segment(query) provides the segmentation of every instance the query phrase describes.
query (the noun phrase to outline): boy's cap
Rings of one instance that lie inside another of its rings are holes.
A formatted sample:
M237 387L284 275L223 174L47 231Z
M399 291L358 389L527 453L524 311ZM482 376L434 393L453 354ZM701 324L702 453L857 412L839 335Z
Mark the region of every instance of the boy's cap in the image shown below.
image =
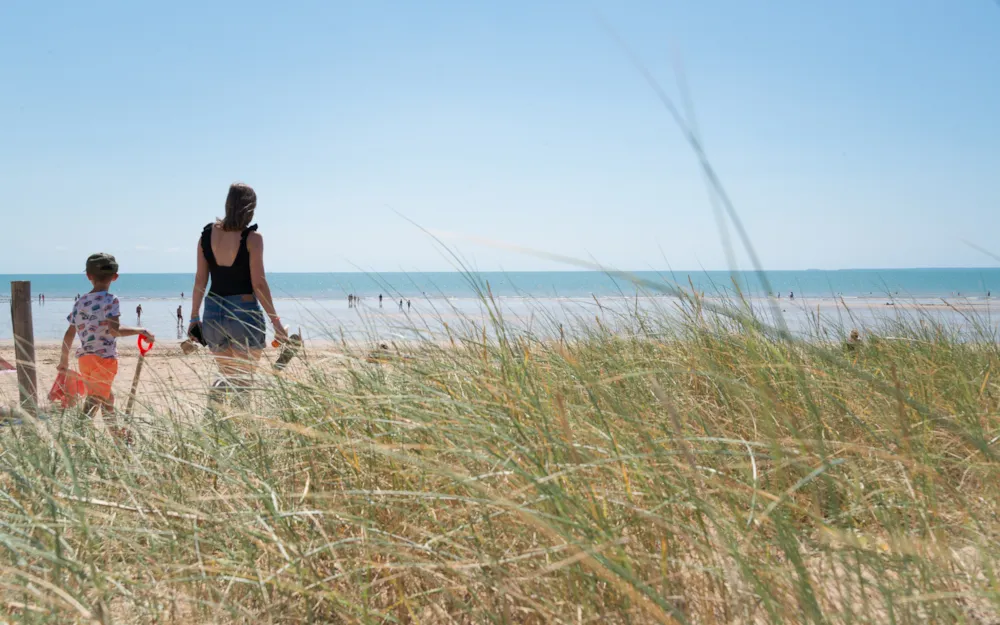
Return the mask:
M118 263L113 255L105 253L97 253L89 256L86 263L86 272L90 274L114 274L118 272Z

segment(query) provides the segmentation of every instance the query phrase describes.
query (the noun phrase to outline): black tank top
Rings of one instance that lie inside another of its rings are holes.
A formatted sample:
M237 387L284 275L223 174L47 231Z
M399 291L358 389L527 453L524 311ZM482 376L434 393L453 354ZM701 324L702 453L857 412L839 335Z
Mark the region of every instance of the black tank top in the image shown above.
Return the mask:
M247 236L258 229L256 224L243 229L239 249L231 266L222 266L218 265L211 246L211 235L215 224L209 223L203 230L201 238L201 246L203 254L208 264L211 278L209 293L219 296L246 295L254 294L250 269L250 258L247 243Z

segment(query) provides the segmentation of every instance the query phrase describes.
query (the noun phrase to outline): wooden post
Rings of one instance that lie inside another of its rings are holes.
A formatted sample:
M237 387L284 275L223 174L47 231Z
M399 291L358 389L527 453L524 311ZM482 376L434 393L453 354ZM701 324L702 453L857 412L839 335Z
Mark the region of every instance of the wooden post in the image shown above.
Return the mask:
M33 330L31 290L29 281L11 281L11 313L15 346L16 364L21 407L33 415L37 414L38 401Z

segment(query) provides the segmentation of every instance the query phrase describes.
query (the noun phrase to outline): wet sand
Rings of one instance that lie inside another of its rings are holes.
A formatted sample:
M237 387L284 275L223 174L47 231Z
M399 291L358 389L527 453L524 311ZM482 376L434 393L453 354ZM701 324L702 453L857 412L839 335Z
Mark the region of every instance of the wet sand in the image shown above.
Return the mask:
M400 311L396 302L388 302L383 309L371 300L351 309L343 300L278 299L276 305L284 321L295 331L300 329L307 341L338 344L342 339L349 343L388 340L423 340L444 334L444 323L453 328L467 322L483 323L490 319L484 301L468 298L412 299L413 308ZM785 293L780 299L754 297L746 301L757 311L768 316L776 306L790 327L813 325L817 308L826 320L836 315L856 316L861 324L899 315L931 315L947 323L961 323L967 316L990 317L995 301L985 298L954 298L890 299L886 297L797 297L791 301ZM550 338L558 335L558 323L570 324L577 319L593 320L596 314L609 319L635 310L660 311L676 317L682 302L676 296L641 296L637 297L497 297L493 303L503 311L505 320ZM155 333L159 341L176 343L186 327L177 328L176 310L179 300L143 300L142 325ZM52 301L33 308L35 340L42 344L56 343L66 329L66 316L73 302ZM8 312L0 305L0 348L11 344L12 334ZM731 300L710 295L703 300L712 305L741 305ZM136 324L135 314L123 314L122 323ZM122 302L123 309L131 310L132 302Z

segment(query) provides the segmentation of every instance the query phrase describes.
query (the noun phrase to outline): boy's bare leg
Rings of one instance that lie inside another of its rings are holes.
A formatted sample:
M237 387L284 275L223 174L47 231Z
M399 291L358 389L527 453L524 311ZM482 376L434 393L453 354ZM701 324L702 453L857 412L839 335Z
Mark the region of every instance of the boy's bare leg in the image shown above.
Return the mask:
M111 435L116 438L124 440L126 444L132 445L132 436L126 429L118 426L117 418L114 408L114 397L113 394L106 398L88 395L84 404L84 412L92 421L100 410L104 423Z
M97 412L101 409L102 405L100 398L89 395L85 398L84 407L84 411L87 416L92 419L96 416Z
M101 398L100 400L104 422L110 433L114 438L122 440L127 445L132 445L133 439L131 432L126 427L119 425L117 415L115 411L115 397L111 393L108 398Z
M99 398L101 406L103 419L108 427L115 426L117 425L117 416L115 412L115 399L113 393L107 398Z

